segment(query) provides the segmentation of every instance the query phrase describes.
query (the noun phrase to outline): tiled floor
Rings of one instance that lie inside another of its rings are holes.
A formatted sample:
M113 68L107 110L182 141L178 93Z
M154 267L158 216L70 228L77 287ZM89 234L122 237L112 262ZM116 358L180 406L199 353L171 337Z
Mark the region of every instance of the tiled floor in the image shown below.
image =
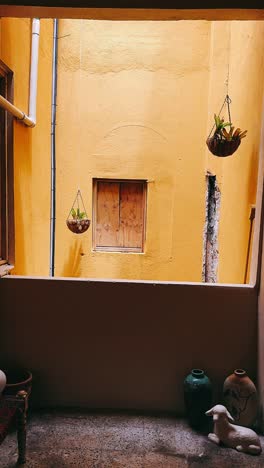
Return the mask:
M27 463L24 467L54 468L75 467L91 468L95 467L106 468L198 468L204 467L215 468L249 468L264 467L264 452L259 456L253 456L239 453L234 450L216 446L209 441L206 435L199 434L190 429L185 420L167 416L158 416L134 415L115 413L58 412L33 413L28 423L27 454ZM8 435L0 447L0 468L10 468L16 466L17 452L16 435L13 433ZM261 440L264 449L264 437L261 436Z

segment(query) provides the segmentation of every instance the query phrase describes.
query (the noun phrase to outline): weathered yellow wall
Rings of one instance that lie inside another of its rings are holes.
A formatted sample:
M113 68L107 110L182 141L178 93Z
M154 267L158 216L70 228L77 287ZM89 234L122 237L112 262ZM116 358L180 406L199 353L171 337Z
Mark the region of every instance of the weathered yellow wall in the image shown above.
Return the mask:
M222 207L221 215L222 219L222 227L220 224L220 249L219 280L227 282L243 282L245 270L246 255L249 239L249 229L250 225L249 218L251 205L255 204L256 198L257 173L258 167L258 155L260 140L261 115L263 102L264 66L263 54L261 53L263 49L264 35L263 23L249 23L244 25L240 23L233 23L231 41L232 46L230 57L230 87L234 104L233 109L234 119L242 129L248 129L248 134L241 144L241 150L237 153L237 157L231 158L223 168ZM238 50L244 52L238 55Z
M119 278L200 281L202 258L202 234L204 219L204 166L196 155L203 154L206 121L201 117L192 125L193 115L206 114L210 23L204 22L155 23L72 21L61 21L60 35L67 36L59 42L57 152L57 198L58 202L57 223L56 275ZM92 177L135 178L148 179L146 250L144 254L91 252L92 230L80 237L73 234L65 228L65 221L78 187L82 189L89 216L92 212ZM197 91L190 93L194 86Z
M200 281L202 276L203 231L205 219L206 170L216 175L222 194L221 217L219 233L219 282L243 282L249 227L249 207L255 200L260 108L264 75L262 46L264 38L264 26L262 22L222 22L190 21L168 22L108 22L61 20L60 35L65 37L59 43L57 153L57 196L58 202L56 260L56 276L70 276L193 281ZM149 180L147 204L147 240L144 254L92 252L92 229L81 236L76 236L65 228L65 221L78 187L82 190L88 214L92 216L92 177L119 178L140 178ZM237 126L248 129L248 135L235 155L224 160L211 156L204 142L213 124L213 113L218 111L225 97L228 62L230 75L229 90L232 100L233 119Z
M216 22L212 23L211 50L213 60L210 72L209 91L209 117L222 106L221 100L226 90L226 84L227 72L229 63L229 81L228 92L232 99L231 108L231 117L235 126L248 130L247 138L243 139L240 147L231 157L223 158L216 158L207 151L207 168L211 173L216 174L221 192L221 205L219 229L219 255L218 282L243 283L246 265L246 259L249 240L250 223L249 218L251 206L255 204L256 194L261 116L262 112L264 73L264 59L262 49L264 38L264 27L263 22ZM208 134L212 126L211 119L208 123ZM226 107L223 114L228 121L228 115Z
M50 126L51 104L51 61L53 28L52 20L41 20L37 112L37 125L33 130L15 121L14 126L14 143L15 225L16 238L15 245L15 268L14 273L29 275L48 275L49 269L49 234L50 190ZM1 46L0 57L14 73L14 104L28 114L28 102L31 34L31 19L9 19L1 18Z
M60 20L59 43L57 127L57 175L56 276L69 276L188 281L201 281L205 214L206 172L216 174L222 195L219 237L219 282L243 282L249 227L249 208L255 199L261 104L263 90L264 68L263 56L264 22L231 22L187 21L157 22ZM16 274L47 275L49 270L50 130L52 20L41 20L41 36L37 125L32 131L15 122L15 168ZM78 188L81 188L88 215L92 217L92 177L148 179L146 248L144 254L92 252L92 228L79 237L67 230L65 222ZM15 104L27 111L30 43L30 19L1 19L1 59L15 71ZM213 124L213 113L219 110L226 92L225 82L229 63L230 74L229 91L232 98L232 114L235 125L248 129L248 135L237 152L229 158L219 159L210 154L204 142Z

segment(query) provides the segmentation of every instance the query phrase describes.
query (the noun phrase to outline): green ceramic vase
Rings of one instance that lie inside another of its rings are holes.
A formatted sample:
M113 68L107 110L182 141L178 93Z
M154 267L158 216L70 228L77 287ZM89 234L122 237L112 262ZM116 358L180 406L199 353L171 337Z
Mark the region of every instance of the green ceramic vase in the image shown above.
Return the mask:
M212 404L212 385L210 380L202 369L193 369L189 375L185 378L184 383L184 398L186 414L189 422L190 426L196 429L201 429L205 427L208 423L208 419L204 413L211 408Z

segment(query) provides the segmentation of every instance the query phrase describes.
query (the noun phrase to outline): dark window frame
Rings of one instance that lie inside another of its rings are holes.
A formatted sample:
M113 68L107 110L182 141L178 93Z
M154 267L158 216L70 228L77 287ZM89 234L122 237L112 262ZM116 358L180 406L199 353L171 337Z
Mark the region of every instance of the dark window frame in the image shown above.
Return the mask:
M0 253L1 263L7 262L8 263L14 265L15 259L15 236L14 213L14 169L13 146L13 116L8 112L0 108L0 130L1 134L0 143L0 198L1 196L0 213L1 232L0 239ZM5 63L0 60L0 94L12 103L14 91L13 73Z

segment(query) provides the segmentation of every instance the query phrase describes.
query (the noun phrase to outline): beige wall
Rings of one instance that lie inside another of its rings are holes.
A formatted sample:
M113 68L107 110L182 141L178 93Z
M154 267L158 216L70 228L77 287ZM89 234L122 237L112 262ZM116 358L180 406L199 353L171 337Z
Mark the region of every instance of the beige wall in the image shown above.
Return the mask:
M167 410L179 414L183 414L183 380L192 367L204 368L212 380L216 401L220 399L224 379L236 368L244 367L255 381L256 374L256 330L257 296L255 290L248 286L235 287L171 284L159 283L95 281L48 279L24 279L13 277L7 277L0 281L1 313L0 342L0 367L11 363L30 368L34 374L33 399L35 406L85 406L91 408L122 408Z

